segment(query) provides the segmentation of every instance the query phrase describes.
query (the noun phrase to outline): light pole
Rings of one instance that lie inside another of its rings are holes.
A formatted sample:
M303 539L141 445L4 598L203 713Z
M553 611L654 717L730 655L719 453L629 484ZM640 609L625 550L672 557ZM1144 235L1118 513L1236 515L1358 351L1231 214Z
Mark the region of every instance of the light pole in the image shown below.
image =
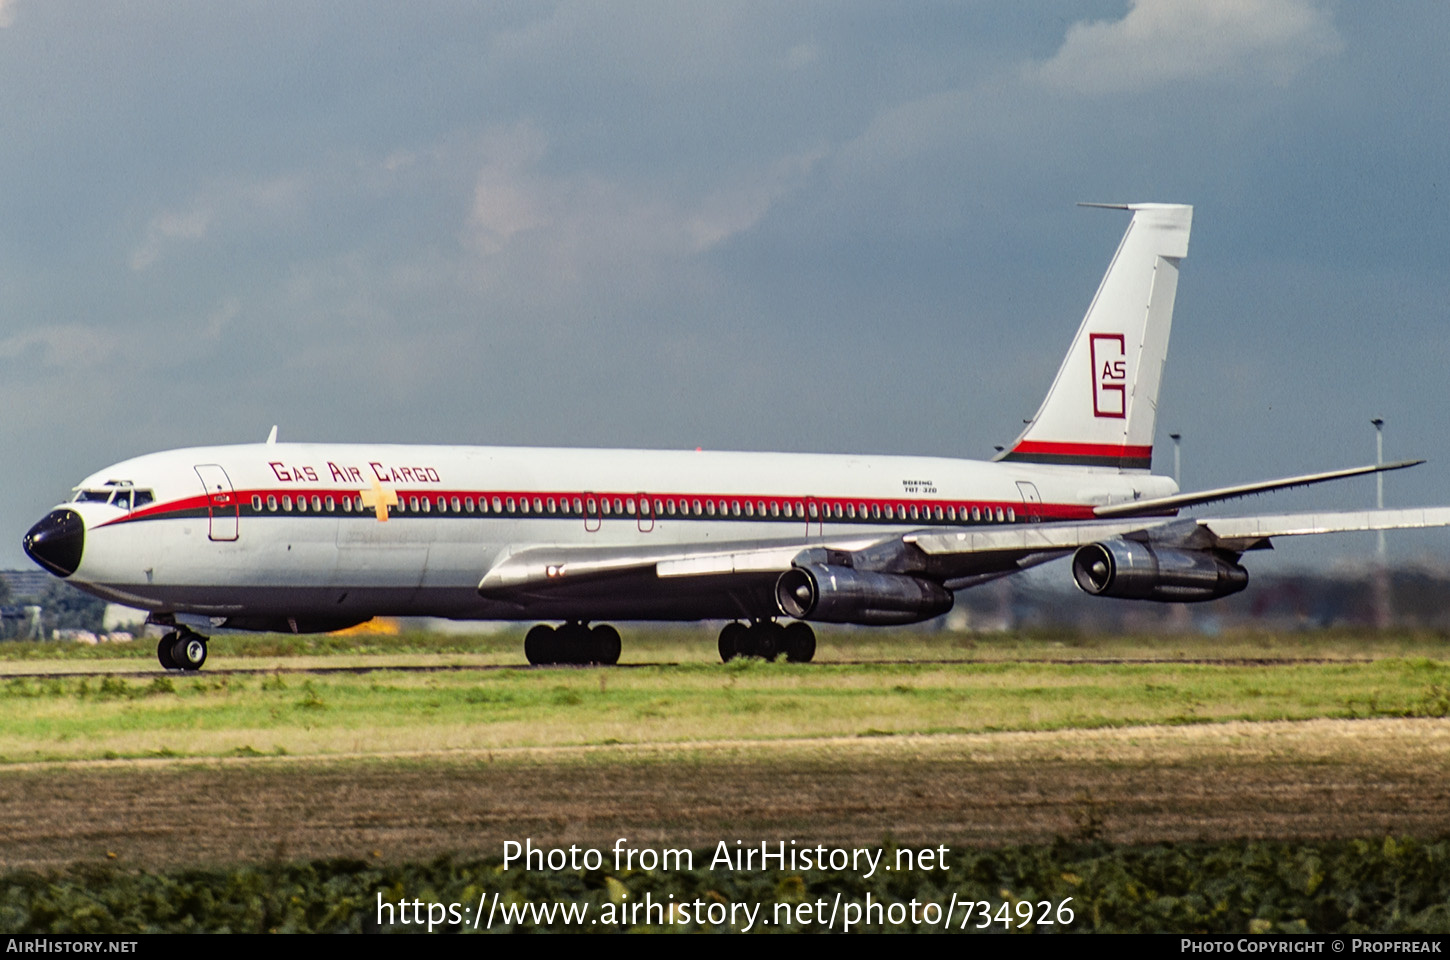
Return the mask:
M1383 430L1384 420L1380 418L1370 420L1376 431L1376 466L1383 465ZM1379 530L1377 534L1377 557L1381 566L1385 565L1386 555L1386 543L1384 530ZM1384 507L1383 486L1383 472L1376 472L1376 505L1381 511Z
M1392 620L1390 587L1386 555L1385 531L1377 530L1377 550L1372 585L1375 621L1378 629L1383 630L1390 628ZM1373 418L1371 422L1376 431L1376 466L1383 465L1383 429L1384 422L1383 418ZM1376 501L1377 509L1383 509L1383 472L1376 472Z
M1188 633L1192 627L1192 621L1186 604L1178 603L1170 605L1168 622L1172 629L1179 633ZM1170 438L1173 444L1173 476L1175 484L1181 491L1181 458L1180 453L1181 433L1171 433Z

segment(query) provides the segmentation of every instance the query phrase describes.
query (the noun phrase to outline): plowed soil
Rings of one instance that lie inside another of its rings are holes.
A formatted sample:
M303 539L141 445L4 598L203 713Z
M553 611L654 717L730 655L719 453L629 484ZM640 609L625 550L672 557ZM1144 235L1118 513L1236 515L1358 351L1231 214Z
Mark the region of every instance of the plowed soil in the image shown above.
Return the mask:
M531 838L536 845L611 848L620 836L636 847L709 847L720 841L796 840L805 843L977 846L1093 837L1125 842L1450 834L1450 721L1438 718L1210 724L1041 733L968 734L538 749L309 759L261 758L57 762L9 766L0 775L0 869L56 867L79 862L108 862L150 869L327 857L417 860L439 855L498 856L504 840Z

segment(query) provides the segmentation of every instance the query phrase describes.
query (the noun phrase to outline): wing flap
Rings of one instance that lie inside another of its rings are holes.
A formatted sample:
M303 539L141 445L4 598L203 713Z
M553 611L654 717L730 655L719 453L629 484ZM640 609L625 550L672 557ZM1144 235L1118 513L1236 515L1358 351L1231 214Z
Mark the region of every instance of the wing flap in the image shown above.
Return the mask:
M967 553L1016 552L1031 553L1058 550L1067 550L1098 541L1150 530L1175 523L1172 519L1153 522L1136 519L1129 521L1092 521L1080 523L1044 523L985 529L963 529L940 532L918 532L906 534L903 540L916 546L928 555L951 555Z
M797 556L810 546L825 545L796 542L765 544L745 543L705 550L672 545L657 547L537 547L506 553L484 575L477 588L482 595L497 595L546 585L571 583L586 579L635 572L666 578L788 571ZM855 539L829 543L832 549L856 550L877 542L881 538Z
M1363 531L1427 528L1450 525L1450 507L1421 508L1271 515L1246 517L1201 519L1197 522L1220 540L1259 539L1277 537Z
M782 572L791 568L793 559L804 549L801 545L791 545L786 547L759 549L735 552L685 557L661 561L656 564L657 575L662 578L673 577L718 575L753 572Z

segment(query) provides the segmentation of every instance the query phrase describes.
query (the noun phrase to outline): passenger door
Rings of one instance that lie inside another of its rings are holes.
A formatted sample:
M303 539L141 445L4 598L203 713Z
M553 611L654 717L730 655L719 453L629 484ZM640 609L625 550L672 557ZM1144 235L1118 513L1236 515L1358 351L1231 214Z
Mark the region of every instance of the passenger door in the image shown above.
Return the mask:
M222 466L215 464L204 464L194 468L201 481L207 497L209 520L209 539L216 541L236 541L239 536L239 504L228 476Z
M1026 481L1017 481L1017 486L1022 499L1026 516L1028 522L1041 522L1042 518L1041 511L1041 497L1034 483Z

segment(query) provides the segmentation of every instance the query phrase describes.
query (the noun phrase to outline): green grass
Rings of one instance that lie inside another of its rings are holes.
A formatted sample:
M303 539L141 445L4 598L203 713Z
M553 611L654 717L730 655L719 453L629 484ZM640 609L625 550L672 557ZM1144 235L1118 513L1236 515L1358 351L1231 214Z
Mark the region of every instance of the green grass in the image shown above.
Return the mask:
M624 670L563 668L412 673L383 669L364 674L162 675L144 678L100 675L0 679L0 763L69 759L236 756L251 753L320 756L611 744L691 743L730 739L773 741L804 738L1047 730L1268 720L1450 715L1450 662L1422 657L1357 663L1306 663L1274 665L993 663L821 665L767 664L755 661L647 667Z
M1163 659L1425 658L1450 660L1450 636L1433 632L1338 630L1292 632L1238 631L1211 637L1201 634L1135 635L1083 634L1067 630L988 634L926 630L818 627L817 662L926 660ZM484 665L522 665L524 625L509 624L497 630L465 634L445 634L411 631L393 634L220 634L212 638L208 668L252 667L269 662L377 663L381 657L397 664L451 662ZM65 642L0 642L0 674L46 670L132 669L156 666L155 640L140 639L131 643L88 645ZM623 663L717 663L716 631L708 626L624 626Z
M562 902L587 905L587 916L574 926L524 913L516 929L602 932L843 931L852 917L855 932L1174 932L1192 934L1444 934L1450 931L1450 881L1444 868L1450 841L1376 837L1343 841L1296 843L1143 844L1119 847L1065 842L949 852L940 869L863 876L860 871L709 869L710 849L696 850L689 870L618 870L606 856L600 868L542 872L503 867L500 857L391 865L347 858L219 869L134 872L108 867L86 867L50 875L16 872L0 875L0 926L14 934L126 934L142 932L422 932L432 905L438 932L469 932L479 903L499 894L508 905ZM740 904L758 908L756 924L720 911L715 925L700 914L636 914L640 924L608 920L620 904L648 897L657 902ZM814 902L851 904L850 912L794 912L792 906ZM947 921L948 903L984 904L987 912L959 910ZM900 904L932 904L936 914L911 916ZM396 905L403 900L419 902L405 914ZM872 914L862 908L868 897L879 906ZM450 924L447 904L458 905ZM897 923L880 905L892 905Z
M510 629L497 632L473 634L442 634L417 631L398 634L219 634L211 638L211 655L248 660L322 657L433 654L493 655L522 659L522 630ZM136 661L156 665L156 639L140 638L128 643L84 644L62 641L0 643L0 664L13 664L11 672L31 668L39 663L72 662L92 664L98 661L114 661L134 667Z

